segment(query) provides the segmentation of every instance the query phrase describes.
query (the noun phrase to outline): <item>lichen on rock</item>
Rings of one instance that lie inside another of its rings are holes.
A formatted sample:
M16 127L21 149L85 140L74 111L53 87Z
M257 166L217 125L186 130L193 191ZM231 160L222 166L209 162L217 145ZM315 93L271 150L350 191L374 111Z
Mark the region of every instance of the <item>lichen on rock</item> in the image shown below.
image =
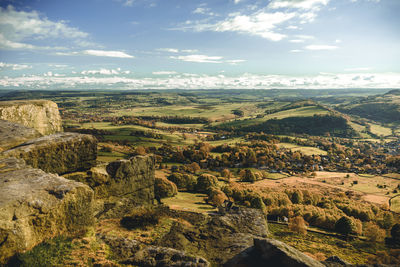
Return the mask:
M93 192L88 186L81 183L65 179L57 175L45 173L44 171L30 167L24 164L23 160L12 158L0 159L0 263L4 262L16 253L25 251L47 239L59 235L75 235L83 233L94 223L93 210Z
M19 100L17 101L0 101L0 119L14 122L19 123L25 126L33 128L43 135L47 135L56 133L62 131L62 123L57 104L55 102L47 100Z
M97 140L93 136L74 133L58 133L51 135L45 136L29 141L2 153L4 157L14 157L24 159L27 164L35 168L39 168L47 172L61 174L83 170L87 170L96 165L97 151Z
M4 120L0 120L0 152L14 147L19 145L27 141L40 137L41 135L39 132L32 128L27 127L21 124L8 121Z

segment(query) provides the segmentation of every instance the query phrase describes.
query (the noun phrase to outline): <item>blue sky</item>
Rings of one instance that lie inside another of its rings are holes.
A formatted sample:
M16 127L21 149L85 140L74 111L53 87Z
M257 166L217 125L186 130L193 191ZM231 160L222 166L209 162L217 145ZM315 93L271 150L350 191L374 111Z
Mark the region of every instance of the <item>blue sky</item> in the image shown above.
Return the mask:
M206 1L184 0L54 0L6 1L2 0L0 6L0 88L21 89L204 89L223 88L252 89L291 88L400 88L400 0L212 0Z

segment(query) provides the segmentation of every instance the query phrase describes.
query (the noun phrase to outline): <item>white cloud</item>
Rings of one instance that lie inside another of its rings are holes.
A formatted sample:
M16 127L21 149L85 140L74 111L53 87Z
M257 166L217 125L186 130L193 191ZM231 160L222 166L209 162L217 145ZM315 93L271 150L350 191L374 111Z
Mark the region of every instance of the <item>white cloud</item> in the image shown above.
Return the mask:
M286 13L280 12L270 13L261 11L250 15L244 15L236 13L235 14L231 14L224 20L213 23L207 23L196 21L188 21L176 30L192 30L200 32L206 31L223 32L235 32L257 36L273 41L279 41L286 37L286 35L274 31L278 25L283 23L295 17L296 13Z
M326 45L309 45L305 47L305 49L310 50L316 50L314 51L321 50L334 50L339 48L338 46Z
M290 50L291 53L298 53L303 52L303 50L295 49L294 50Z
M230 64L233 65L237 65L239 63L246 62L246 60L243 60L240 59L236 60L226 60L225 62Z
M184 56L170 56L170 58L175 59L176 59L188 62L207 63L222 63L221 59L223 58L219 56L215 56L197 55L186 55Z
M10 4L7 8L0 8L0 46L9 49L48 49L49 47L42 48L28 43L33 40L54 39L70 39L77 42L81 42L88 37L88 33L80 31L79 29L67 25L66 21L58 21L54 22L45 17L41 16L38 12L34 11L28 12L15 10Z
M306 9L317 9L321 6L326 6L329 2L331 0L272 0L274 1L270 2L269 7L273 9L283 8L287 8Z
M134 56L133 56L121 51L114 51L96 50L85 50L84 49L83 54L95 56L107 57L124 58L134 58Z
M125 6L129 6L129 7L133 6L134 0L126 0L123 5Z
M206 7L198 7L191 13L195 14L199 14L213 16L216 14L212 12L211 13L211 9Z
M244 0L234 0L234 4L237 4L241 2L242 1Z
M178 73L175 71L155 71L157 72L152 72L153 75L173 75Z
M80 73L84 75L90 75L88 74L94 75L98 74L103 75L117 75L121 73L121 69L120 68L116 69L108 69L102 68L98 70L85 70Z
M308 40L315 39L315 37L310 35L295 35L295 37L302 39Z
M85 50L81 51L62 52L58 52L54 53L55 55L62 56L71 56L86 55L104 57L123 58L134 58L134 56L133 56L121 51L116 51L98 50Z
M18 70L31 69L32 67L31 65L21 64L16 64L0 62L0 70L9 69L14 70Z
M313 76L260 75L250 74L244 74L236 76L220 75L200 75L187 73L180 75L138 78L129 78L116 75L112 76L91 76L80 74L75 74L75 76L63 77L50 72L40 75L29 75L17 77L3 77L0 81L0 88L7 88L55 89L60 88L81 89L96 88L109 89L174 89L178 88L185 89L270 89L274 88L311 89L328 89L351 88L400 88L400 73L351 73L341 74L323 73Z
M171 48L159 48L155 50L163 52L175 53L179 53L179 49Z
M306 41L303 39L291 39L293 40L289 40L289 42L294 43L303 43Z
M290 25L285 28L287 29L294 30L299 29L299 27L294 25Z

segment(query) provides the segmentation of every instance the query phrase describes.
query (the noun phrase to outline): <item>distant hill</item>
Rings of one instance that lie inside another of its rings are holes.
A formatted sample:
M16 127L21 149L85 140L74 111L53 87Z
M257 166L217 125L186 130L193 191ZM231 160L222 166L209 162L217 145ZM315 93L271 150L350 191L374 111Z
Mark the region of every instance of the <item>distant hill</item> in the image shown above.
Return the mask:
M378 122L385 123L400 123L400 90L396 89L381 95L371 96L359 99L356 100L348 104L338 106L337 110L341 112L373 120Z

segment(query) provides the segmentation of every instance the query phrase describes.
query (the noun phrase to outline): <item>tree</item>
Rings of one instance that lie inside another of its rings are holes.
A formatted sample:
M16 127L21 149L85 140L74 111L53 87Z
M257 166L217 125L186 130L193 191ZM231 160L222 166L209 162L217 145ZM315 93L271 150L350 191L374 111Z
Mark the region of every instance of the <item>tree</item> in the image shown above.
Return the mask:
M216 187L218 182L217 178L215 176L208 174L203 174L198 177L196 187L196 191L202 193L207 193L212 187Z
M191 171L191 172L195 173L201 169L198 163L194 162L192 162L192 163L188 165L188 167Z
M303 200L303 195L301 191L294 191L291 197L291 200L293 204L301 204Z
M394 241L398 243L400 242L400 223L396 223L391 229L391 235Z
M355 232L356 230L356 226L352 219L346 216L342 216L336 223L335 226L335 231L336 231L347 236L350 234Z
M307 233L307 227L306 223L303 218L304 217L298 216L297 217L291 218L288 226L290 230L294 232L302 235L306 235Z
M231 177L232 176L230 171L228 170L230 169L223 169L221 172L221 176L226 178L230 179Z
M367 240L374 243L383 241L385 237L385 231L372 222L367 222L364 229L364 234L367 238Z

